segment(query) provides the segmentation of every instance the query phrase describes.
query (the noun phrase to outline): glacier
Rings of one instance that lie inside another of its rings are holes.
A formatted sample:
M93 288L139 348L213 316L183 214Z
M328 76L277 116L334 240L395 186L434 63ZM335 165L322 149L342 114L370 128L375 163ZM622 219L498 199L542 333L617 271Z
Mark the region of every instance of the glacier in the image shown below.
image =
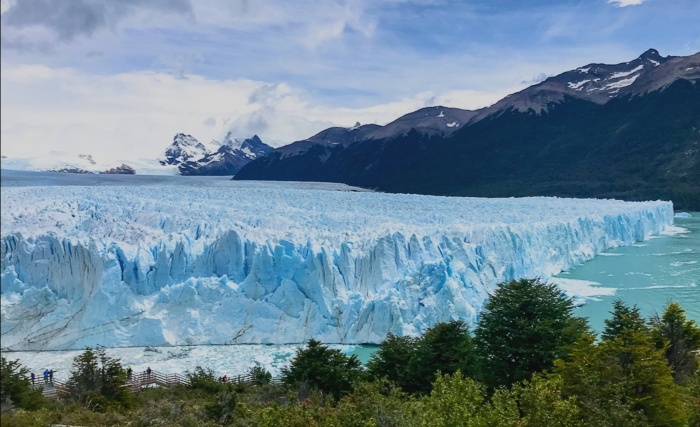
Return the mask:
M102 185L53 185L45 179L17 184L3 175L1 223L1 326L3 350L66 350L98 345L109 347L222 344L296 344L313 337L327 343L379 343L387 334L418 335L437 322L461 319L473 325L489 294L499 283L521 277L549 278L612 247L634 244L673 225L673 203L539 197L499 199L445 197L367 192L335 184L257 182L204 178L171 177L156 182L135 175Z

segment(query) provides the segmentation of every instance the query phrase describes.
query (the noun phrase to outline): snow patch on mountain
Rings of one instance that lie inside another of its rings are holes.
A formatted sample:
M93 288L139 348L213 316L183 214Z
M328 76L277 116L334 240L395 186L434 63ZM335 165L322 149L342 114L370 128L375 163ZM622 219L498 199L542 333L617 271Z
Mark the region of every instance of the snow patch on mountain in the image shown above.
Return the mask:
M634 83L634 82L639 76L640 75L635 75L631 77L626 79L619 80L615 82L610 83L604 86L604 90L618 89L623 88L629 86Z
M549 198L487 199L331 191L298 184L179 179L167 185L103 186L99 187L31 186L2 188L2 305L2 348L7 349L70 349L93 345L120 346L249 343L296 343L314 337L328 343L379 343L387 334L416 335L442 320L461 319L473 324L488 295L498 283L521 277L550 277L611 247L632 244L662 231L674 221L671 202L630 203L611 200L584 200Z
M644 67L644 65L640 65L628 71L613 73L608 79L612 80L628 76L632 74L642 70Z

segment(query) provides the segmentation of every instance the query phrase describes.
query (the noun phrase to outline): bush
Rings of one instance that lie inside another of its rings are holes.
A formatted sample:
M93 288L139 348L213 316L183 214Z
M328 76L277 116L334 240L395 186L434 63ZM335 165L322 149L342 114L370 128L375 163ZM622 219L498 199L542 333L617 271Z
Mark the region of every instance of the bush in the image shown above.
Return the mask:
M269 384L272 379L272 374L265 369L258 365L256 365L250 369L249 373L253 378L253 382L258 385Z
M375 379L386 378L405 390L411 386L411 379L408 372L408 368L411 358L415 356L417 343L417 339L410 337L399 337L390 333L385 340L381 342L379 348L371 357L367 365L367 369L369 376Z
M289 386L307 386L314 390L318 390L325 394L330 395L336 400L352 391L354 384L364 376L362 365L355 355L348 357L339 350L330 348L311 338L306 347L298 350L289 367L282 369L282 381Z
M189 381L190 388L197 390L202 390L208 393L217 393L222 390L225 384L221 383L215 375L213 370L210 368L204 368L200 366L196 366L193 372L187 371L185 374Z
M126 371L122 367L119 360L107 356L103 348L92 349L88 346L84 353L75 357L73 363L73 369L67 384L66 398L76 401L81 401L93 410L104 411L111 407L120 408L127 408L132 406L133 398L125 385L127 381Z
M31 410L37 409L43 406L45 401L41 390L33 388L28 377L30 371L17 360L9 361L3 356L0 359L0 402L4 408L7 403L12 407Z
M423 394L429 393L437 374L451 374L460 371L468 374L472 374L475 357L475 352L468 328L462 321L453 321L445 323L440 323L430 328L421 338L397 337L391 334L380 344L380 348L371 358L368 364L368 373L373 379L386 378L402 388L405 392Z
M581 413L581 418L586 425L607 426L686 426L688 416L681 389L674 383L671 370L664 359L662 350L656 348L649 333L632 329L623 331L614 340L604 340L596 344L592 336L588 336L581 340L572 351L569 361L557 360L555 372L562 377L564 393L568 396L575 397Z

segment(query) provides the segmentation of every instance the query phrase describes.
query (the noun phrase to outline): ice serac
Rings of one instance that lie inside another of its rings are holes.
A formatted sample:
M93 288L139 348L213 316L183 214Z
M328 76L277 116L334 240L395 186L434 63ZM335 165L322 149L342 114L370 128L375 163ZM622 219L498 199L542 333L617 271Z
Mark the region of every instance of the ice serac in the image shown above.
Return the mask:
M401 335L418 335L437 322L458 319L474 322L488 295L498 283L520 277L549 277L610 247L631 244L663 230L674 221L671 202L631 202L545 198L501 199L458 198L337 191L292 184L220 181L208 183L187 181L184 185L145 185L89 187L2 187L2 349L67 349L99 344L106 346L301 342L311 337L335 343L377 343L390 333Z

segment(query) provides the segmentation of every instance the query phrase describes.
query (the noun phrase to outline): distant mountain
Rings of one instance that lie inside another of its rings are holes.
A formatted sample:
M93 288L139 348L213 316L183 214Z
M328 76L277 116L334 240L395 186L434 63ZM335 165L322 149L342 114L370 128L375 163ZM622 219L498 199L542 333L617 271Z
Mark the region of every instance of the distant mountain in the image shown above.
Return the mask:
M419 110L382 127L331 128L305 140L280 148L242 168L234 179L260 179L340 182L387 191L429 194L497 197L543 195L577 197L611 197L632 200L661 198L674 201L677 208L700 210L700 53L684 57L662 57L651 48L633 61L614 65L591 64L555 76L507 97L488 108L472 111L434 107Z
M141 173L154 166L149 162L145 162L142 160L128 161L124 161L117 159L102 159L99 161L90 154L81 154L69 152L57 151L50 151L39 156L33 157L10 157L2 156L2 169L26 170L68 173L91 174L97 173L118 174L135 174L137 171ZM167 173L166 168L160 167L152 172L159 173Z
M234 139L229 131L223 142L213 141L208 147L190 135L180 133L175 136L172 144L165 150L165 157L161 160L161 164L177 166L180 175L207 175L211 176L234 175L246 164L255 159L273 151L273 148L263 143L257 135L244 140Z
M165 150L165 158L161 160L161 164L166 165L179 165L185 162L200 159L209 153L209 150L193 136L179 133L174 136L172 144Z

